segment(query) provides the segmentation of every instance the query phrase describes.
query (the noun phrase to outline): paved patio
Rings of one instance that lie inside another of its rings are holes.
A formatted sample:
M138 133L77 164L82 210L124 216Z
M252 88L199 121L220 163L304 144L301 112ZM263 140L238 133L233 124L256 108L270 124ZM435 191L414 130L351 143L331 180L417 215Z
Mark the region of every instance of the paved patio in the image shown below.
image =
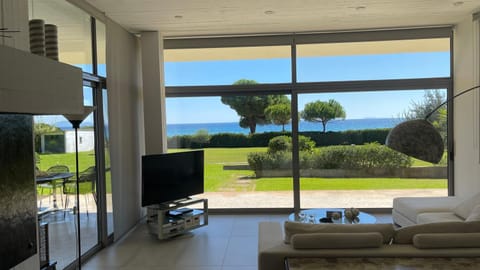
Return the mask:
M392 200L396 197L418 197L447 196L447 189L397 189L395 190L341 190L301 191L301 208L342 208L346 207L367 208L388 208L392 207ZM255 191L253 192L209 192L196 196L208 199L209 208L286 208L293 207L293 191L275 191L263 192Z

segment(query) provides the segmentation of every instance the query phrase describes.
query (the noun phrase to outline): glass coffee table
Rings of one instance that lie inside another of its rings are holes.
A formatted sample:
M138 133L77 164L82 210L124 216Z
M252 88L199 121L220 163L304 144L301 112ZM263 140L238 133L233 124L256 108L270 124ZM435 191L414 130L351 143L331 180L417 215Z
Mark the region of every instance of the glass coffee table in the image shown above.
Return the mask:
M289 221L293 221L297 222L318 224L321 223L327 223L350 224L371 224L376 223L376 218L372 215L362 212L360 212L356 220L353 221L353 222L347 219L344 214L344 209L336 208L318 208L314 209L308 209L302 210L298 213L293 213L289 215ZM331 218L331 222L322 222L321 219L330 216L333 212L337 212L341 213L341 218L337 219L337 220Z

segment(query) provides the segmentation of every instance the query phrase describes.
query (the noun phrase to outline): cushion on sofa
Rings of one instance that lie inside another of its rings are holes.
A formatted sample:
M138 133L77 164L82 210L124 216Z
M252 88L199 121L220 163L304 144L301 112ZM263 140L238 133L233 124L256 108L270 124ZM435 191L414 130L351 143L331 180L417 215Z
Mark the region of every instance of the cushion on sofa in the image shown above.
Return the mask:
M362 233L377 232L381 234L383 238L383 243L390 243L395 231L392 224L334 224L330 223L320 224L311 224L295 222L287 221L284 224L284 231L285 235L284 242L289 244L293 235L298 234L326 233Z
M425 212L427 213L422 213L418 214L416 222L417 224L421 224L437 222L455 222L453 221L459 222L463 222L464 220L452 212Z
M474 208L475 206L480 204L480 193L478 193L474 195L465 199L457 205L454 209L455 214L465 219L468 218L468 217Z
M413 245L417 248L423 249L432 248L476 248L480 247L480 233L434 233L430 234L416 234L413 238Z
M466 219L465 221L469 222L470 221L480 221L480 205L476 205L478 206L475 206L470 214Z
M441 197L398 197L393 199L393 210L399 215L405 218L412 223L415 223L418 215L421 213L430 212L446 212L450 211L453 212L453 210L462 200L458 197L450 197L445 196ZM408 222L406 223L399 223L399 225L405 226L410 224ZM394 215L393 217L395 222L397 222Z
M403 227L396 230L393 240L393 243L402 244L412 244L414 235L418 234L433 233L480 233L480 221L474 221L470 222L443 222L422 224Z
M373 248L380 247L383 243L383 235L377 232L370 233L323 233L301 234L296 234L291 237L291 245L296 249L324 249L359 248Z

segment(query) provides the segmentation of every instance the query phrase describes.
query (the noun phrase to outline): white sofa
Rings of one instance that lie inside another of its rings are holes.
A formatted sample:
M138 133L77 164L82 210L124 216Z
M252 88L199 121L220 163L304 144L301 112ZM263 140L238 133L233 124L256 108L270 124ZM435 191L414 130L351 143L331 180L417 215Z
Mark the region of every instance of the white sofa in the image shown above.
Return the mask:
M464 222L442 222L394 228L393 224L305 224L286 221L283 226L278 222L259 222L258 270L284 269L285 258L331 258L352 257L356 258L375 257L385 257L389 258L408 257L420 258L435 257L480 257L480 221Z
M478 219L480 215L480 193L465 198L453 196L449 197L402 197L394 198L393 203L392 216L393 222L401 227L419 224L438 222L461 221L470 221Z

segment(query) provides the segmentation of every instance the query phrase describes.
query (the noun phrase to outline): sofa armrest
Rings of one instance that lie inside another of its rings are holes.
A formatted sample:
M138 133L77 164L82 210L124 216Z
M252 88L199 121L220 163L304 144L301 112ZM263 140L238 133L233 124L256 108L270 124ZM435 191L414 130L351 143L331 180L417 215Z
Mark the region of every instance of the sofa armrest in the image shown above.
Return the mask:
M259 222L259 231L258 235L259 239L258 245L259 243L258 249L259 253L268 249L274 247L283 242L283 230L281 224L278 222Z
M258 245L258 270L279 269L283 269L284 265L284 261L285 257L282 251L282 246L287 246L283 242L283 232L282 225L278 222L259 222Z

